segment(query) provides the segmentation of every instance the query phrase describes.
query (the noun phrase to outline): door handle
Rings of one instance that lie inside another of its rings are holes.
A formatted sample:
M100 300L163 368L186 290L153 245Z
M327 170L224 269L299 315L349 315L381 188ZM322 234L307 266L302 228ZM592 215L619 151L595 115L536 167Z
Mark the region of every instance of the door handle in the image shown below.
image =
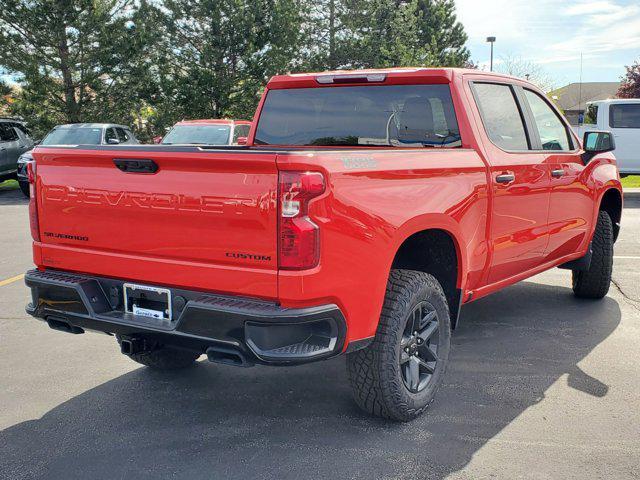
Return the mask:
M154 173L158 171L158 166L153 160L147 159L113 159L113 162L117 168L126 173Z
M555 169L551 171L551 176L555 178L559 178L565 175L565 173L564 169Z
M496 176L495 180L497 183L506 184L513 182L515 179L515 175L512 173L503 173Z

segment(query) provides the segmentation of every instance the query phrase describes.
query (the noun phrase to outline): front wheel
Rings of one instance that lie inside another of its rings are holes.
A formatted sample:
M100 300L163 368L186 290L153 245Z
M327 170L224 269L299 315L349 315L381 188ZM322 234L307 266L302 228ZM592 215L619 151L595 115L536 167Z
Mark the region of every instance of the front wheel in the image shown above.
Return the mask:
M450 321L448 304L441 286L433 276L422 272L407 270L391 270L379 325L374 341L366 348L349 354L347 358L349 377L356 403L368 413L398 421L408 421L414 419L426 410L433 400L444 375L450 349Z
M613 263L613 228L612 221L608 213L600 211L598 217L595 231L592 242L592 256L589 269L585 271L580 271L574 270L572 273L572 286L575 295L580 298L601 299L607 294L610 287Z

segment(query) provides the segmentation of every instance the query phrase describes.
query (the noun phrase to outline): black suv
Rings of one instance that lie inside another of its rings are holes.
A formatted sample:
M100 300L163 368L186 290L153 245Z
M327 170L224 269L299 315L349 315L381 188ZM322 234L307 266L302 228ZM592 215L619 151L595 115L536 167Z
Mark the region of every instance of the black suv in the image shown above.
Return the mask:
M0 181L4 181L12 178L16 178L17 162L21 154L33 148L34 142L31 137L29 131L23 123L17 120L10 118L0 118Z

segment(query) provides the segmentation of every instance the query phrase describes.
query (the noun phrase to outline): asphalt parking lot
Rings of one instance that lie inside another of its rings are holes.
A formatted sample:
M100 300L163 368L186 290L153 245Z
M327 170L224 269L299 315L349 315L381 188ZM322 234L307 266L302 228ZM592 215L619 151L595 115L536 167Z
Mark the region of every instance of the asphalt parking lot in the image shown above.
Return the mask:
M188 371L172 374L154 373L120 355L114 338L93 334L75 336L51 330L23 313L30 294L20 279L10 281L32 266L26 202L18 190L0 190L0 479L115 478L277 479L326 478L447 478L460 479L495 478L640 478L640 193L626 196L621 235L615 249L614 283L606 300L595 302L574 299L570 290L570 272L555 269L464 307L461 327L454 333L450 367L444 385L427 415L409 424L392 424L362 414L351 400L343 358L296 368L233 368L201 362Z

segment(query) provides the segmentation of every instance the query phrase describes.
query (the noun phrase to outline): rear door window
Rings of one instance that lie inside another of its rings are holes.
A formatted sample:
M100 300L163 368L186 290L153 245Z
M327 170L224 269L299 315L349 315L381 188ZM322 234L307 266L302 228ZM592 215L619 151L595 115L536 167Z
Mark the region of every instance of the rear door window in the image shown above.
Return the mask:
M627 128L640 129L640 103L636 104L611 104L609 113L610 119L610 128Z
M528 150L530 147L524 124L523 117L516 100L512 87L506 84L474 83L473 87L476 100L487 135L494 144L504 150L515 151Z
M233 138L233 143L236 144L239 137L247 137L249 132L249 125L241 124L235 126Z
M0 141L5 141L5 142L18 140L18 135L11 124L7 123L0 123Z
M118 139L115 128L108 128L105 133L105 143L107 143L107 144L112 140L118 140Z
M268 145L353 146L430 147L460 147L461 140L450 91L449 85L391 85L351 86L270 90L265 100L256 129L255 144Z
M123 128L116 128L117 134L120 142L123 143L127 142L130 140L130 136L127 133Z

